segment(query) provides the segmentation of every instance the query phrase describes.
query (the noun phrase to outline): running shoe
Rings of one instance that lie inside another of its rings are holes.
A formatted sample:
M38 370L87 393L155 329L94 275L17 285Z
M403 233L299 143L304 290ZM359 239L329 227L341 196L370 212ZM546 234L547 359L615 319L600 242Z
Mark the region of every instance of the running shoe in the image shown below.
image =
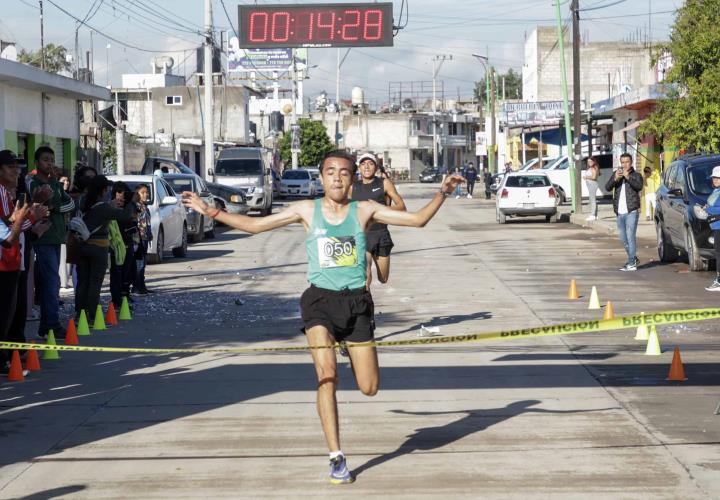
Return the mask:
M346 460L343 455L340 455L330 460L330 482L333 484L346 484L353 483L355 479L354 477L347 467Z
M709 286L705 287L706 292L707 291L720 291L720 277L714 280Z
M621 269L620 267L620 271L627 272L637 271L637 265L634 263L626 263Z

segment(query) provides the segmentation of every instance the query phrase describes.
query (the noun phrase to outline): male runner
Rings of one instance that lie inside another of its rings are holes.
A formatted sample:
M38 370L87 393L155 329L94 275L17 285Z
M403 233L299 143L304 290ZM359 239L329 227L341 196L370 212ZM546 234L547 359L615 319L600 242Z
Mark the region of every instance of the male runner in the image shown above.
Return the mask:
M356 381L362 393L371 397L377 393L379 384L378 360L375 346L366 344L374 339L374 319L372 298L366 287L366 248L365 229L374 222L404 226L423 227L436 213L445 199L464 179L459 176L448 176L432 200L417 212L398 211L373 201L351 201L348 196L354 177L355 164L354 157L344 151L331 151L324 158L320 166L320 175L325 191L323 198L292 203L284 211L264 217L252 217L224 212L210 207L194 193L184 192L182 196L184 205L227 225L251 233L267 231L300 222L307 230L308 280L311 286L301 295L301 313L308 344L315 347L311 351L318 379L317 407L330 455L330 481L334 484L352 483L355 479L348 469L340 446L338 413L336 399L337 377L336 354L333 348L337 342L346 340Z
M350 193L350 198L354 201L365 201L372 200L380 204L390 206L395 210L406 211L404 202L391 180L376 176L378 169L377 158L371 153L364 153L358 159L358 163L361 179L353 184ZM389 277L390 265L390 254L394 245L386 224L373 223L366 232L366 243L368 268L367 273L367 287L372 282L372 261L375 262L378 279L381 283L386 283Z

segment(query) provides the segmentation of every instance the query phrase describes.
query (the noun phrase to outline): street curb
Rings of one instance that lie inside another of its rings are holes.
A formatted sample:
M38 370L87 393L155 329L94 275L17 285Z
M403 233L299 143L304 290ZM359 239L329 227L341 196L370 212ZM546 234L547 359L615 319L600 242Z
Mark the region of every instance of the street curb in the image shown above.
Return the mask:
M570 214L570 223L590 230L597 233L611 236L618 237L618 232L616 224L615 215L608 217L602 217L594 221L586 221L587 215L586 213L573 214ZM649 230L649 225L643 223L638 226L637 241L649 242L655 245L655 231L653 225L651 234L647 234Z

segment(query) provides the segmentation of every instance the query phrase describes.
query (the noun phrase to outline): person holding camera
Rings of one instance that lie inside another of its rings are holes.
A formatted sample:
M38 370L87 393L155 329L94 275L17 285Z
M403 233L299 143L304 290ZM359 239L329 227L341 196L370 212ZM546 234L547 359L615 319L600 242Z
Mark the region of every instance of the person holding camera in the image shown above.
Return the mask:
M113 303L118 311L121 306L123 297L127 297L130 302L130 286L135 280L135 268L136 264L134 259L135 245L134 238L137 237L138 230L136 218L137 207L134 201L135 196L126 183L119 181L113 184L111 195L111 199L122 206L130 206L133 210L131 219L113 221L109 222L110 235L110 290Z
M632 156L624 152L620 157L621 166L606 183L606 190L613 191L613 205L617 218L617 226L620 240L624 247L628 257L627 261L620 271L636 271L639 261L636 255L636 236L640 207L640 193L644 186L643 177L632 167Z

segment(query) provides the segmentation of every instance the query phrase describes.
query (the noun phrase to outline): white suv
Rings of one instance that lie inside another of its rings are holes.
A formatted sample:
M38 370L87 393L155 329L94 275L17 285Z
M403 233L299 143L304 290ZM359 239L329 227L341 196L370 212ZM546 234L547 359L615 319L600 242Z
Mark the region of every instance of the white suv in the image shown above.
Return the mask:
M496 218L499 223L504 224L508 216L535 216L544 215L548 223L557 215L558 196L548 176L542 171L536 170L527 172L516 172L508 173L504 178L496 194Z

